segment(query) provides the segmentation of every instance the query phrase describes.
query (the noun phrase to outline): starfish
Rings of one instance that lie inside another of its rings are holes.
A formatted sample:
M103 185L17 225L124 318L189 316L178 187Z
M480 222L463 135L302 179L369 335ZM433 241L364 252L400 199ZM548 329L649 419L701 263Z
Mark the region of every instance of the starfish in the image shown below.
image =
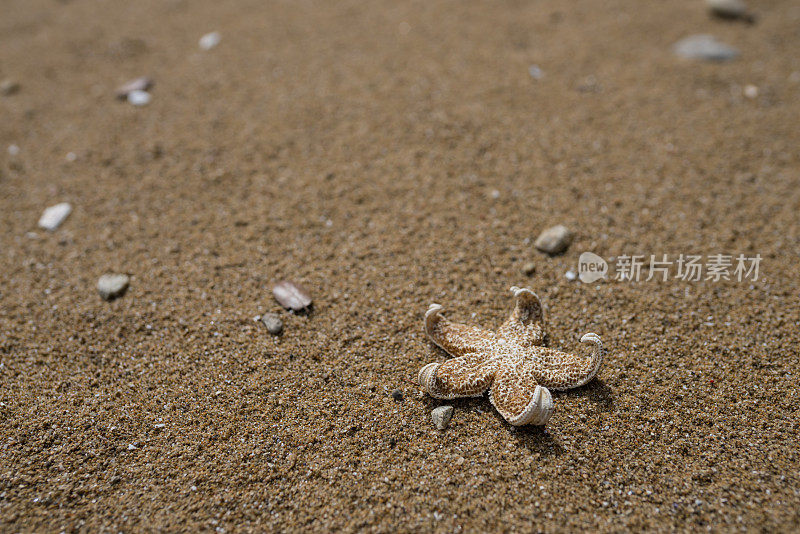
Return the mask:
M510 316L496 332L452 322L442 316L442 305L432 303L425 316L425 331L429 338L452 357L442 363L434 362L423 367L419 373L419 383L423 390L434 398L443 399L481 396L488 389L491 402L506 421L515 426L530 424L544 425L553 413L553 403L549 389L564 390L581 386L589 382L597 374L603 359L602 343L598 334L586 333L579 341L594 345L590 357L582 357L542 346L544 341L544 319L543 308L537 295L527 288L511 287L517 303Z

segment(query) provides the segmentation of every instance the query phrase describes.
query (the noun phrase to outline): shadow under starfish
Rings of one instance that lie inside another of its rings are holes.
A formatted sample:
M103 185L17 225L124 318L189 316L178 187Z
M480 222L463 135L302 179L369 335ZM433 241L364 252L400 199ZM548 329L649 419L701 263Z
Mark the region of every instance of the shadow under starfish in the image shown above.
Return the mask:
M582 386L594 378L602 364L603 356L602 344L598 334L588 333L581 338L581 342L592 344L594 349L589 357L583 357L542 346L544 341L544 314L540 300L530 289L511 287L517 303L510 316L496 332L451 322L441 315L442 306L432 303L425 317L425 331L429 338L453 358L442 363L434 362L423 367L419 372L418 381L423 390L434 398L445 399L482 396L488 389L490 401L506 421L517 427L528 424L544 425L553 413L552 397L549 390L564 390Z

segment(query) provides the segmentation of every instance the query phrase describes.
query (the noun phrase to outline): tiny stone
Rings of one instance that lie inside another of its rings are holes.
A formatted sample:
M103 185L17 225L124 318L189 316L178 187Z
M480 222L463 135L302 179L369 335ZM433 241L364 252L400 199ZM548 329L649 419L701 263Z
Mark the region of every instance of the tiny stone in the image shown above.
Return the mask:
M276 314L272 313L266 313L261 316L260 320L266 327L269 333L273 335L281 335L284 326L281 320Z
M138 448L133 444L129 444L127 448L129 450L134 450Z
M541 251L551 255L559 254L567 249L571 243L574 235L564 225L558 225L544 230L535 241L534 246Z
M8 146L8 152L10 156L15 156L19 154L20 152L20 148L17 144L12 144Z
M402 391L398 389L394 389L391 394L393 399L396 401L403 401L404 396L403 395Z
M105 274L98 279L97 289L100 295L104 300L109 301L114 299L123 295L129 286L130 278L124 274Z
M571 271L567 271L565 274L566 279L571 282L577 279L577 274L573 271L569 270Z
M706 4L712 14L721 18L735 19L748 17L747 6L743 0L706 0Z
M209 50L217 46L221 40L221 36L219 32L214 31L206 34L201 37L199 41L199 47L204 50Z
M69 162L73 162L77 160L77 156L74 152L70 152L66 154L66 160Z
M63 202L47 208L45 209L38 222L38 226L49 231L53 231L57 229L71 212L72 209L70 203Z
M20 84L15 81L10 79L4 79L0 84L0 93L4 96L10 96L18 92L20 88Z
M526 276L532 276L536 271L536 264L533 262L528 262L523 266L522 271Z
M152 97L148 92L140 90L135 90L128 93L127 98L129 103L135 106L142 106L146 105L151 101Z
M744 96L749 99L754 99L758 97L759 91L758 87L751 84L749 84L744 87L743 92Z
M535 65L531 65L529 68L529 73L532 78L537 79L537 80L542 78L543 76L543 72L539 66Z
M116 89L116 96L120 99L126 99L131 92L136 91L147 91L152 87L153 83L152 79L148 77L139 77L127 82Z
M673 51L677 56L688 59L696 59L719 62L727 61L735 59L739 54L738 50L717 40L714 36L705 34L697 34L682 39L673 45Z
M437 429L442 430L447 428L451 419L453 412L453 406L440 406L431 411L431 415L433 422Z

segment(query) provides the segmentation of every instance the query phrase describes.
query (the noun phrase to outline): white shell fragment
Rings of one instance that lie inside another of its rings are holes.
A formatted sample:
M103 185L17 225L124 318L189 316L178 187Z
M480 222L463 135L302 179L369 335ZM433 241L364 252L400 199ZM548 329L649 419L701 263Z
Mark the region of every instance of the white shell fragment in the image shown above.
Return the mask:
M129 103L135 106L142 106L146 105L151 101L152 97L148 92L141 90L133 90L127 94L127 99Z
M214 31L206 34L201 37L199 41L199 47L203 50L209 50L217 46L221 40L221 36L219 32Z
M431 414L432 420L437 429L442 430L446 429L449 425L453 412L453 406L441 406L432 410Z
M57 229L72 211L71 205L67 202L63 202L47 208L45 209L38 222L38 226L49 231L53 231Z
M147 91L152 87L153 83L152 79L148 77L140 77L131 80L120 86L116 90L116 96L120 99L126 99L131 92L136 91Z
M273 294L275 298L283 307L297 312L305 310L312 304L312 299L306 290L299 284L289 281L284 280L276 284L273 288Z
M700 34L687 37L675 43L673 47L673 51L677 56L688 59L696 59L708 61L719 62L729 61L735 59L739 54L738 50L717 40L714 36L706 34Z
M100 277L98 281L97 288L101 298L108 301L112 300L124 294L128 287L130 280L129 276L122 274L105 274Z

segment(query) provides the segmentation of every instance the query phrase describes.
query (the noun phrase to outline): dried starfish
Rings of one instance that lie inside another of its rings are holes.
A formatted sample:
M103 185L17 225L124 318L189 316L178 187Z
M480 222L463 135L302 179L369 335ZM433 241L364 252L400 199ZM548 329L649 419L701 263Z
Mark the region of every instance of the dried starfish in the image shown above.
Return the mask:
M562 390L583 386L597 374L603 358L602 344L598 334L586 333L579 341L594 345L591 357L582 357L544 347L544 324L543 309L538 297L530 289L511 287L517 303L510 316L496 333L476 327L453 323L441 315L442 306L433 303L425 315L425 330L430 340L454 357L442 363L430 363L419 371L419 383L423 390L434 398L444 399L481 396L488 388L491 402L503 417L512 425L519 426L527 424L544 425L553 413L552 397L548 389Z

